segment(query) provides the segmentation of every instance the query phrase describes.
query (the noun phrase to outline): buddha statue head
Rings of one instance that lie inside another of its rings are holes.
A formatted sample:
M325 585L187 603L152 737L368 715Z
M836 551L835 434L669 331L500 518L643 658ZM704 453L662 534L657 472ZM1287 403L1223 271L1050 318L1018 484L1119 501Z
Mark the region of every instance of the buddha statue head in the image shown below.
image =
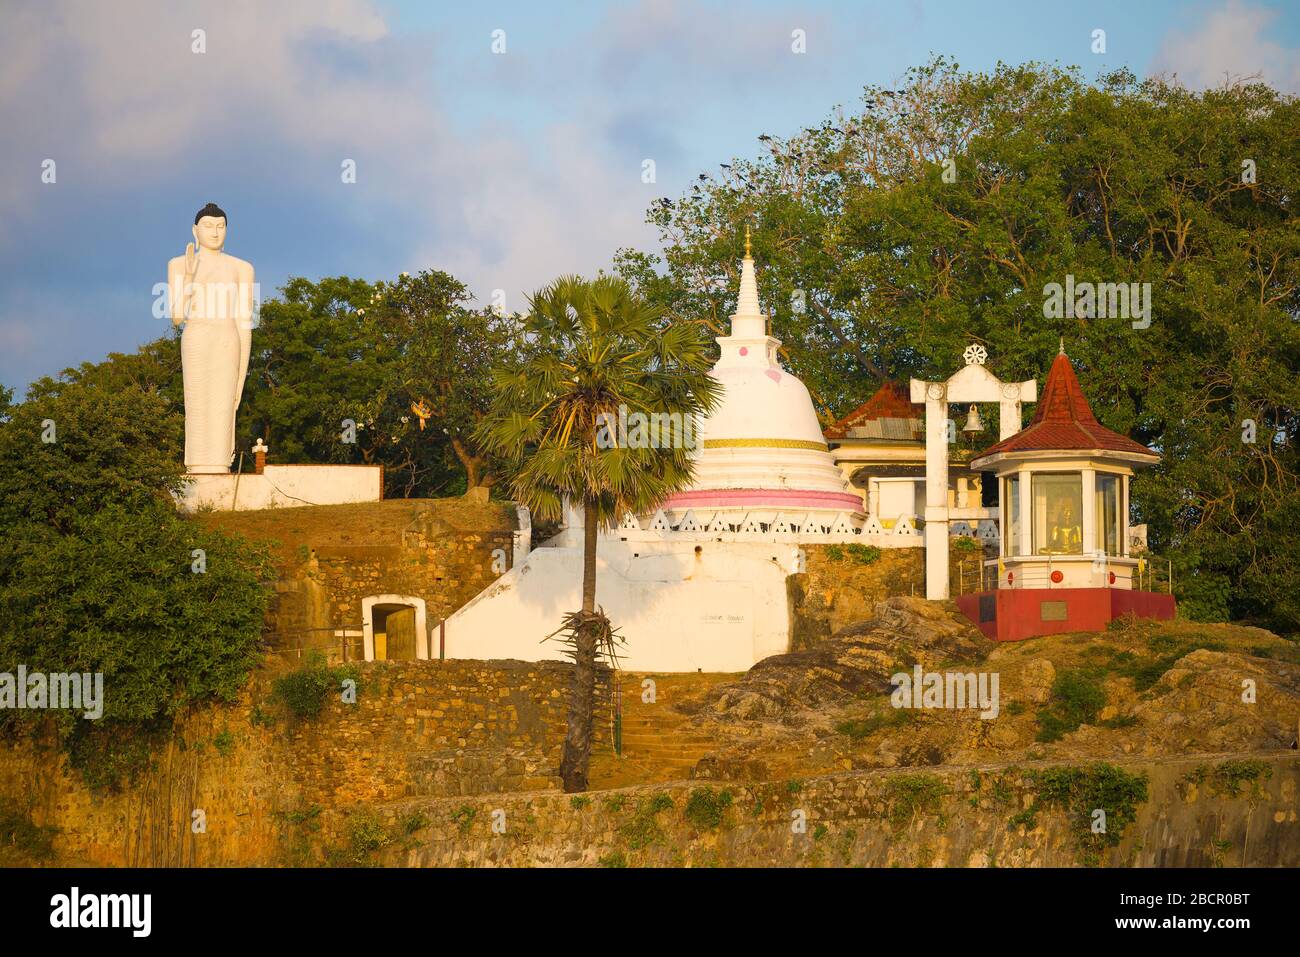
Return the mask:
M1070 528L1075 524L1072 503L1068 501L1062 503L1058 516L1058 525L1064 528Z
M193 231L195 242L200 249L212 252L220 252L224 246L227 224L226 213L213 203L209 203L195 215Z

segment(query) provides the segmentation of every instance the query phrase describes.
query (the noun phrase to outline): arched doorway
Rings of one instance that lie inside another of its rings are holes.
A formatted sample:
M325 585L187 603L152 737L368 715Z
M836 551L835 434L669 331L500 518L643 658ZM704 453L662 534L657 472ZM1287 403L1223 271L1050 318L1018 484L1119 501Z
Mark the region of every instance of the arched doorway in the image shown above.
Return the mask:
M364 654L367 661L384 660L424 660L428 657L426 607L424 599L418 597L388 594L365 597L362 601Z

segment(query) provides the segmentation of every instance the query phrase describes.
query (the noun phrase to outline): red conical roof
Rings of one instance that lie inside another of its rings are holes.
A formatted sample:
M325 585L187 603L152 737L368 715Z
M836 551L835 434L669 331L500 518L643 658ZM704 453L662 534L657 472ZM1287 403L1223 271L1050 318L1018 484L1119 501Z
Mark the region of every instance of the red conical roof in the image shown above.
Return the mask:
M1066 451L1108 451L1130 456L1143 456L1157 462L1160 456L1146 446L1106 428L1097 421L1082 391L1071 363L1063 350L1056 358L1048 374L1042 395L1030 424L1023 430L979 453L970 461L973 467L978 460L1002 453L1061 450Z

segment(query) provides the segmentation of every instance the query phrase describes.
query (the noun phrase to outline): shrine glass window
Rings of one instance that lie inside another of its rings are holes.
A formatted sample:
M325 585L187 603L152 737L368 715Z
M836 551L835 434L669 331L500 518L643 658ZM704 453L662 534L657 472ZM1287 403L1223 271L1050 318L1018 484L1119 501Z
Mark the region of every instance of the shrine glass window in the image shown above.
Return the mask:
M1116 556L1120 554L1122 531L1120 527L1121 476L1112 474L1097 472L1095 479L1095 510L1097 525L1096 543L1098 548L1109 556Z
M1082 475L1078 472L1058 473L1037 473L1032 476L1033 537L1034 554L1042 555L1065 554L1082 554Z
M1021 527L1020 504L1020 478L1018 474L1014 474L1004 479L1002 506L1002 517L1003 527L1002 532L1003 554L1009 556L1020 555L1020 535Z

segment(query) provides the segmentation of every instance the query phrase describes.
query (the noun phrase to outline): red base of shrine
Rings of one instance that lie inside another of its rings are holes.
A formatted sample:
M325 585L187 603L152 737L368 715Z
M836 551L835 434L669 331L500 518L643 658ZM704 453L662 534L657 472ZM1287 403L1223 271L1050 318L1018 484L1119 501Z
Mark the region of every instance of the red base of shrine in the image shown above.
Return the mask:
M1058 589L1004 589L956 597L956 605L989 638L1000 641L1013 641L1051 634L1104 630L1111 620L1130 614L1142 618L1169 620L1175 617L1175 601L1172 595L1124 589L1098 588L1062 588Z

